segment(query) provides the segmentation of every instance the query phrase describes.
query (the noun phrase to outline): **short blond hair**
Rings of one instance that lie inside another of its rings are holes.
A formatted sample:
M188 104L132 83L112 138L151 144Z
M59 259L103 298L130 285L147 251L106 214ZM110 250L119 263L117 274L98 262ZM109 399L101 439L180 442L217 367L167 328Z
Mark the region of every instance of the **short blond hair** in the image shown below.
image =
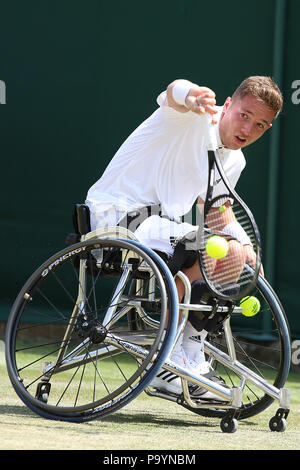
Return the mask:
M258 99L264 101L274 112L276 118L282 109L283 105L283 99L282 94L279 88L272 78L267 76L250 76L243 81L235 91L232 96L232 100L236 99L240 99L248 95L253 95Z

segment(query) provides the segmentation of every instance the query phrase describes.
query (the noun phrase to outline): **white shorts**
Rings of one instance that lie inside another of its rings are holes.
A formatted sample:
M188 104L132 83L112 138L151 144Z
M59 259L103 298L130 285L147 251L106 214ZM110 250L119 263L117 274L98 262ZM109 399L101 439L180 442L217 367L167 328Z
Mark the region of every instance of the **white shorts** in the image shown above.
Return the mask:
M142 244L154 250L164 252L170 255L173 255L175 244L186 235L191 232L197 231L198 227L187 223L178 223L156 215L151 216L141 223L134 233L135 235Z
M134 232L134 234L142 244L152 249L167 253L169 255L173 255L176 243L187 234L198 229L198 227L188 223L180 223L172 221L167 218L163 218L157 215L152 215L142 222ZM91 230L93 230L110 226L116 226L125 215L126 213L113 208L97 214L92 211L90 212L91 220Z

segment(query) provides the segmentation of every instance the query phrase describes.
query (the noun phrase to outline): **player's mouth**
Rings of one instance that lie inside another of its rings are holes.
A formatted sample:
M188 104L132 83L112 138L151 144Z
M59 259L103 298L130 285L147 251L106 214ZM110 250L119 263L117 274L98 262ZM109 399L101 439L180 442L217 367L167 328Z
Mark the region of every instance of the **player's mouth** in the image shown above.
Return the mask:
M241 146L245 145L246 143L246 138L240 135L236 135L235 137L234 135L234 139L237 144Z

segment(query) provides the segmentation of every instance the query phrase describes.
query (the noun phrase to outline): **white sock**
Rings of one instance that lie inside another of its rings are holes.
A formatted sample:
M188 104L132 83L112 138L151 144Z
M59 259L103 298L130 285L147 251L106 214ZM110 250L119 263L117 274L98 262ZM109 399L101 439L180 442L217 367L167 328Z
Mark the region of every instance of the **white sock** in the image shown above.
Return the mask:
M173 361L182 365L186 364L186 359L184 353L183 349L182 351L183 334L182 333L179 337L177 342L171 354L170 359Z
M182 344L184 350L189 359L194 360L201 363L205 361L205 357L203 348L204 344L205 337L207 336L207 331L203 330L199 331L195 329L189 321L188 321L184 330Z
M181 365L186 363L184 351L182 351L182 347L183 335L182 333L179 337L177 342L169 357L169 358L175 362L180 364ZM162 337L163 340L165 336L165 332L164 330Z

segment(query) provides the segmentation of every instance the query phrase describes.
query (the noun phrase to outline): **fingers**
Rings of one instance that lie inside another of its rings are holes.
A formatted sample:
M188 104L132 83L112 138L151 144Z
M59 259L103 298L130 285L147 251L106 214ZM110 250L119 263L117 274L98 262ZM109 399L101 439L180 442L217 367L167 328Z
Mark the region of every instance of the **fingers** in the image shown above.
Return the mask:
M244 248L246 255L246 263L250 265L254 270L256 266L257 259L256 255L253 249L253 248L248 245L245 245ZM261 263L259 274L263 277L265 276L264 271L263 265Z
M203 95L198 95L194 100L194 106L195 112L203 113L208 112L211 114L215 114L217 111L215 108L216 102L215 97L210 95L211 94L201 94Z
M216 103L215 94L210 89L209 91L205 91L200 94L196 96L188 96L186 100L186 103L189 109L194 112L198 114L203 114L207 112L213 116L213 115L217 113L217 111L215 107Z
M260 270L259 274L263 277L265 277L263 265L261 264Z
M215 106L216 104L216 100L214 94L205 93L205 94L198 95L196 98L196 102L199 103L204 106Z
M214 91L206 87L198 87L198 89L194 91L194 96L201 99L202 100L208 100L206 104L216 105L216 96Z

